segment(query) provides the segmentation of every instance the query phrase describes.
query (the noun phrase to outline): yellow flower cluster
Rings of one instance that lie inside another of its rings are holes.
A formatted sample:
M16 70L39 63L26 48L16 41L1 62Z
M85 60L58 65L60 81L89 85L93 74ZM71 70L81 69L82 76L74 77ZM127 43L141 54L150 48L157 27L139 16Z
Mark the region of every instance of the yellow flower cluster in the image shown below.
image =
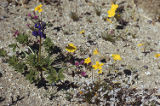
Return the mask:
M84 63L88 64L91 63L91 59L89 57L85 59L84 62Z
M108 15L108 17L114 17L115 15L115 11L117 10L118 6L117 4L112 4L110 10L107 11Z
M42 4L38 5L37 8L36 6L34 10L39 12L39 13L43 11L41 7L42 7Z
M67 47L66 45L66 49L65 47L66 51L70 52L74 52L78 49L77 48L74 44L70 43L69 43Z
M112 58L116 61L118 60L122 60L121 56L118 54L112 54Z
M155 54L155 58L159 58L160 56L160 54Z
M102 74L102 66L105 64L98 62L100 61L96 61L96 64L91 66L96 70L98 69L98 71L99 69L98 74Z

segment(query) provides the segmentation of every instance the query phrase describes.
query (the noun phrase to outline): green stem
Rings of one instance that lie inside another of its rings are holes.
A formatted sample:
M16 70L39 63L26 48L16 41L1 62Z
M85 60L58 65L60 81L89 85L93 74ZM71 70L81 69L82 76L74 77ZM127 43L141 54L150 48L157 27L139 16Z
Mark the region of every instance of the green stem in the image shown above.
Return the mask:
M39 50L38 57L38 62L40 62L41 56L41 40L42 40L40 36Z

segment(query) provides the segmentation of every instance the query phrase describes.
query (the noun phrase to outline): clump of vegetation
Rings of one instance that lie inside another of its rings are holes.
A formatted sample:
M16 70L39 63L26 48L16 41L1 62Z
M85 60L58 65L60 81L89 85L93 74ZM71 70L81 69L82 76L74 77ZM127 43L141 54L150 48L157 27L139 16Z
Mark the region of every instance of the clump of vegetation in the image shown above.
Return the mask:
M101 7L96 6L94 7L95 9L96 15L99 16L101 15Z
M71 17L73 21L79 21L79 17L77 13L75 12L71 12L70 14L70 18Z
M107 41L114 43L115 43L116 39L117 38L113 35L106 32L103 32L102 34L102 38Z

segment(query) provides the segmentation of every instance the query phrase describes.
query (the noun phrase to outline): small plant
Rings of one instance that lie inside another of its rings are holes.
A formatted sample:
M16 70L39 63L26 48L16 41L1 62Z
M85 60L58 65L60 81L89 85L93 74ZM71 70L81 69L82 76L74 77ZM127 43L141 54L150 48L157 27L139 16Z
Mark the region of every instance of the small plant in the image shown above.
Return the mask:
M71 11L70 16L73 20L74 21L79 21L79 17L77 13L76 12L72 12Z
M39 87L47 85L39 85L45 82L46 83L52 84L64 79L65 76L63 74L64 69L61 67L56 68L56 67L53 66L54 59L52 59L53 51L55 47L55 46L51 40L51 39L46 36L45 31L46 27L46 23L40 19L38 15L36 15L36 11L39 11L37 12L42 13L43 9L42 10L42 5L40 5L36 7L34 13L33 11L33 16L32 14L28 14L33 23L33 25L29 24L27 25L32 31L32 35L36 37L37 41L36 45L32 42L36 42L29 39L29 35L27 35L24 33L19 33L21 32L16 30L14 36L16 40L16 43L10 44L9 47L12 48L12 49L14 53L12 56L8 56L6 51L2 49L0 49L0 56L1 56L5 57L10 66L12 66L15 70L16 71L22 73L26 78L26 79L30 81L30 83L34 83ZM43 46L45 51L42 52L42 50ZM43 52L47 52L45 56ZM61 52L60 50L57 52Z
M115 43L116 39L115 36L110 34L106 32L102 33L102 38L107 41L114 43Z
M101 14L101 7L95 6L95 11L97 16L100 16Z

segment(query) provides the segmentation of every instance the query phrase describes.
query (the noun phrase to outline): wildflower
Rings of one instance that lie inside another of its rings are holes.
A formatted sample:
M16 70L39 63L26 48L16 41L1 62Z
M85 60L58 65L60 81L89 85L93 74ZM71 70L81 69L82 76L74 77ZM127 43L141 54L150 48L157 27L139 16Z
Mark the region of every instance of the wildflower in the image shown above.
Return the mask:
M84 63L88 64L91 63L91 59L89 57L85 59L84 62Z
M117 10L118 6L117 4L112 4L111 7L111 9L107 11L108 15L108 17L114 17L115 15L115 11Z
M155 54L155 56L154 54L155 58L159 58L160 56L160 54Z
M74 44L70 43L69 43L67 47L65 49L69 52L76 52L74 51L78 49L77 48Z
M95 55L99 54L98 50L96 48L93 52L94 56Z
M83 91L80 91L79 94L82 95L83 93Z
M30 12L28 15L30 18L32 16Z
M96 64L91 66L96 70L98 69L101 70L103 65L105 65L103 63L99 63L99 61L96 61Z
M102 74L102 70L98 70L98 74Z
M20 31L16 30L13 36L17 37L16 36L20 33L18 32Z
M108 17L106 20L111 23L112 23L112 22Z
M139 47L145 45L141 43L136 45Z
M121 56L118 54L112 54L112 58L116 61L118 60L122 60Z
M37 23L35 23L34 30L33 28L32 35L36 36L35 37L39 36L43 38L46 38L46 34L44 34L44 31L46 27L46 23L44 22L39 23L41 22Z
M38 5L34 10L40 12L38 13L42 12L42 7L41 9L42 5L43 4Z
M86 72L82 71L81 74L84 78L86 76Z
M75 62L75 66L79 66L79 62Z
M81 34L85 34L85 30L81 30L80 33Z

